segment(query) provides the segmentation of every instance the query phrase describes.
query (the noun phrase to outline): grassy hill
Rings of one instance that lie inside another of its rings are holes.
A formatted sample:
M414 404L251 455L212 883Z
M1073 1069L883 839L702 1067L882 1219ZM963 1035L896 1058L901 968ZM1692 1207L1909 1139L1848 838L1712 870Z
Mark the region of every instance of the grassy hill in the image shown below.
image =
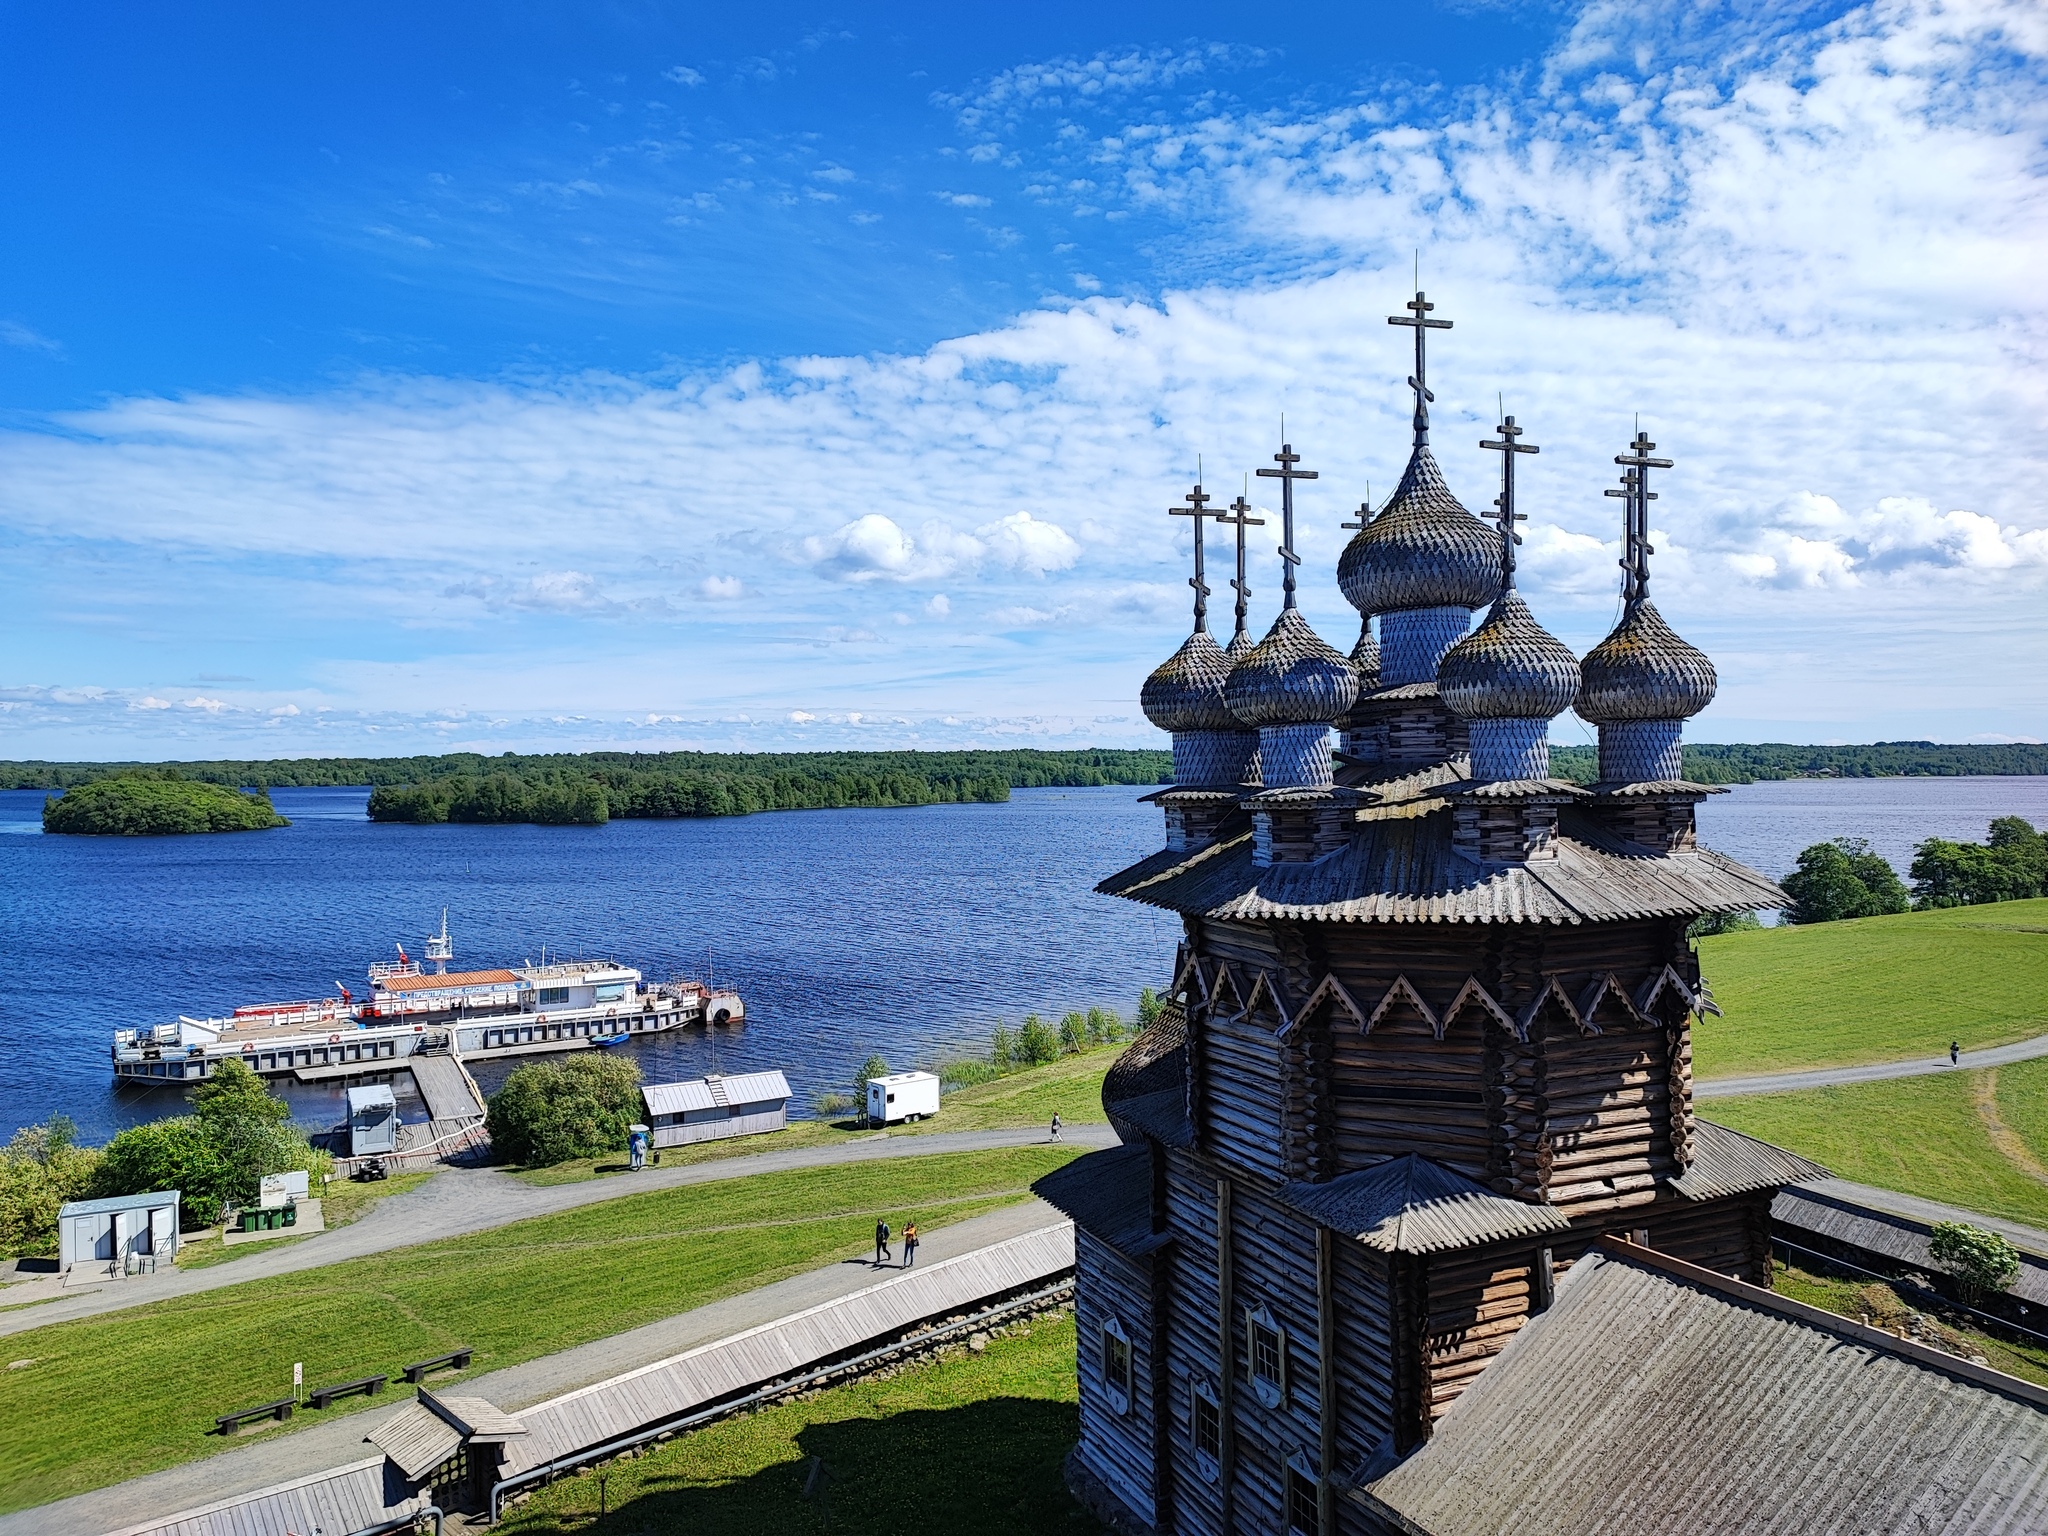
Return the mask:
M1730 934L1701 941L1701 967L1725 1016L1695 1026L1695 1070L1702 1077L1725 1077L1938 1055L1955 1039L1967 1050L2048 1034L2048 898Z

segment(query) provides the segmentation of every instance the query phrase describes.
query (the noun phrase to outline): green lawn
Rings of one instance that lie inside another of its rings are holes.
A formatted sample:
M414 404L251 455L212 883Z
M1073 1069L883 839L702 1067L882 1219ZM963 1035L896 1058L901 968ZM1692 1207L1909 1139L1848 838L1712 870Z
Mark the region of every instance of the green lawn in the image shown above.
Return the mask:
M1725 1016L1695 1025L1694 1066L1700 1077L1725 1077L1939 1055L1956 1039L1968 1050L2048 1034L2048 898L1722 935L1700 941L1700 965Z
M643 1532L689 1532L693 1536L755 1536L761 1532L899 1536L904 1532L1096 1533L1105 1530L1075 1503L1062 1485L1060 1462L1077 1436L1074 1321L1068 1313L1014 1328L977 1356L957 1347L884 1378L862 1380L693 1432L637 1460L621 1460L606 1469L601 1521L599 1476L590 1472L545 1488L513 1511L501 1527L512 1536L637 1536ZM828 1508L802 1497L811 1456L820 1457L830 1472Z
M1072 1156L1070 1149L1029 1147L802 1170L619 1198L582 1209L270 1279L23 1332L9 1339L9 1352L34 1364L0 1373L0 1513L28 1507L211 1453L233 1443L210 1435L212 1415L289 1394L293 1362L304 1361L308 1386L351 1378L468 1344L476 1351L472 1374L540 1357L863 1251L877 1215L934 1227L1025 1198L1031 1182ZM387 1398L346 1400L349 1412L390 1405ZM298 1425L345 1411L303 1412Z
M1101 1095L1103 1077L1123 1048L1100 1047L943 1096L939 1115L919 1123L892 1125L886 1134L896 1136L1048 1125L1055 1109L1067 1123L1104 1122ZM784 1131L662 1150L661 1167L704 1162L785 1149L837 1144L878 1134L855 1119L792 1121ZM540 1187L628 1173L624 1151L599 1158L574 1160L542 1169L513 1170L516 1177Z
M1948 1072L1928 1076L1786 1093L1704 1101L1700 1115L1820 1161L1842 1177L2048 1228L2048 1185L2024 1172L1996 1148L1974 1101L1991 1072ZM2039 1162L2048 1163L2048 1114L2042 1100L2048 1093L2048 1057L1995 1069L1995 1100L1999 1116Z
M396 1174L384 1180L360 1183L338 1178L321 1189L323 1230L332 1230L361 1218L380 1200L415 1189L433 1176L434 1170ZM295 1236L284 1236L248 1244L224 1245L217 1227L202 1236L182 1238L176 1262L183 1269L204 1268L272 1250L279 1244L305 1240Z

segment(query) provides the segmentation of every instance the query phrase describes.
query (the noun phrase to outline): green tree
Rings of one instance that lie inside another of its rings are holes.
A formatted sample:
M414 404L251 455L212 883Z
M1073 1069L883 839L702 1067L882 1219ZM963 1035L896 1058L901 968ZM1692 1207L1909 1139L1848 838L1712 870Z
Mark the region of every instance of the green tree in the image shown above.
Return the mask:
M2005 1290L2018 1275L2020 1257L2017 1248L2000 1234L1958 1222L1942 1222L1932 1228L1929 1244L1930 1257L1954 1277L1965 1302L1974 1305L1987 1294Z
M1058 1041L1061 1052L1065 1054L1075 1054L1085 1050L1090 1042L1087 1017L1078 1011L1071 1011L1062 1016L1058 1026Z
M0 1256L43 1255L57 1251L57 1211L64 1203L86 1197L101 1156L96 1149L77 1147L72 1122L61 1114L48 1123L20 1128L0 1153Z
M870 1054L855 1076L855 1099L858 1106L864 1107L866 1103L868 1083L871 1079L887 1075L890 1069L883 1057L878 1054Z
M1153 987L1147 986L1141 989L1136 1011L1136 1029L1141 1033L1151 1028L1158 1018L1163 1006L1161 999Z
M571 1055L565 1062L532 1062L515 1069L489 1101L486 1123L497 1156L528 1167L544 1167L577 1158L597 1157L623 1149L629 1126L640 1119L639 1070L630 1060L606 1053L588 1052Z
M1799 855L1795 870L1780 883L1795 904L1785 915L1788 922L1806 924L1896 913L1907 910L1908 894L1894 869L1861 838L1838 838L1830 842L1810 846Z
M42 819L45 832L117 835L164 835L268 829L290 824L277 814L265 789L245 794L231 787L164 776L123 775L69 788L62 797L45 799Z
M237 1182L235 1172L210 1140L197 1117L189 1114L123 1129L104 1148L91 1190L94 1198L174 1189L180 1193L181 1224L189 1229L208 1226L219 1220L223 1206L231 1199Z
M2043 894L2048 885L2048 838L2020 817L2002 817L1991 822L1986 844L1962 843L1929 838L1917 846L1911 869L1915 906L1925 909L2022 899Z
M314 1150L290 1122L289 1107L269 1093L262 1079L238 1060L231 1058L216 1063L209 1078L193 1092L193 1113L130 1128L116 1135L103 1151L91 1185L95 1197L175 1189L180 1192L181 1222L190 1228L212 1225L226 1206L255 1200L263 1176L300 1169L316 1176L332 1164L327 1155Z
M1038 1015L1034 1013L1026 1015L1019 1033L1017 1054L1022 1064L1041 1065L1056 1060L1061 1051L1058 1034Z
M1715 913L1702 915L1687 927L1687 937L1694 940L1728 933L1761 929L1761 924L1756 911L1747 910L1731 913Z
M1022 1064L1016 1034L999 1021L991 1035L991 1063L1000 1072Z

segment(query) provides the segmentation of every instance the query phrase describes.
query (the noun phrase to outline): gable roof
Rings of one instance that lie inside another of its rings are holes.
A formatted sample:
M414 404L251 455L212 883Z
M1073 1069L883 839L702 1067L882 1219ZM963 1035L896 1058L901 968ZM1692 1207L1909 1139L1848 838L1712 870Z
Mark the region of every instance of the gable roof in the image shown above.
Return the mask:
M2048 1391L1668 1257L1606 1239L1560 1279L1552 1305L1520 1330L1437 1424L1430 1440L1398 1466L1347 1496L1372 1506L1398 1530L1441 1536L1682 1530L1702 1536L1813 1532L2020 1533L2048 1529Z
M1505 1238L1565 1231L1570 1221L1554 1208L1498 1195L1462 1175L1417 1154L1406 1154L1324 1183L1290 1182L1279 1191L1279 1199L1311 1219L1380 1252L1421 1254L1457 1249Z

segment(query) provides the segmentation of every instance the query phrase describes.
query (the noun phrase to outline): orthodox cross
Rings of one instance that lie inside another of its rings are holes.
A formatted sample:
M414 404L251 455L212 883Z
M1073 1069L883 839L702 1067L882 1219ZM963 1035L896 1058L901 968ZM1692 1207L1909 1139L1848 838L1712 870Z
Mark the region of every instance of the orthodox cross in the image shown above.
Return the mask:
M1650 456L1656 446L1639 427L1628 454L1616 456L1615 463L1624 466L1621 490L1609 490L1604 494L1625 500L1625 547L1621 564L1625 572L1624 597L1629 614L1647 597L1648 557L1654 551L1647 538L1648 501L1658 497L1648 490L1648 469L1673 467L1673 460Z
M1209 513L1205 506L1212 498L1204 492L1198 480L1186 498L1186 505L1168 508L1170 515L1185 516L1193 519L1194 574L1188 583L1194 590L1194 628L1197 633L1207 632L1207 599L1211 589L1206 585L1203 528L1203 518L1221 519L1221 513Z
M1227 507L1230 515L1216 514L1216 521L1236 525L1236 576L1231 584L1235 593L1235 636L1244 636L1247 631L1247 614L1250 591L1246 577L1246 528L1250 526L1264 526L1264 520L1251 517L1252 506L1243 494Z
M1339 527L1349 530L1362 530L1371 520L1372 515L1370 503L1370 482L1367 483L1367 493L1358 510L1358 522L1343 522Z
M1523 540L1514 527L1515 522L1527 520L1526 515L1516 512L1514 501L1514 467L1517 454L1536 454L1541 450L1535 445L1523 445L1516 440L1524 433L1512 415L1506 415L1496 430L1500 435L1499 440L1481 440L1480 447L1502 453L1502 489L1494 504L1497 510L1496 519L1502 534L1502 565L1504 590L1513 588L1516 563L1514 550Z
M1294 525L1292 499L1292 485L1295 480L1311 480L1319 478L1319 472L1299 470L1293 467L1302 458L1292 452L1290 443L1283 442L1282 450L1273 457L1279 468L1258 468L1255 473L1261 478L1278 478L1282 480L1283 538L1279 551L1283 564L1283 611L1296 608L1296 591L1295 566L1301 562L1294 549Z
M1454 322L1428 318L1435 305L1426 301L1424 293L1418 288L1414 299L1403 306L1412 312L1411 317L1389 316L1389 325L1412 327L1415 332L1415 372L1407 381L1416 394L1414 420L1414 443L1416 447L1428 446L1429 423L1427 405L1435 399L1426 384L1426 352L1425 341L1427 329L1451 329Z

